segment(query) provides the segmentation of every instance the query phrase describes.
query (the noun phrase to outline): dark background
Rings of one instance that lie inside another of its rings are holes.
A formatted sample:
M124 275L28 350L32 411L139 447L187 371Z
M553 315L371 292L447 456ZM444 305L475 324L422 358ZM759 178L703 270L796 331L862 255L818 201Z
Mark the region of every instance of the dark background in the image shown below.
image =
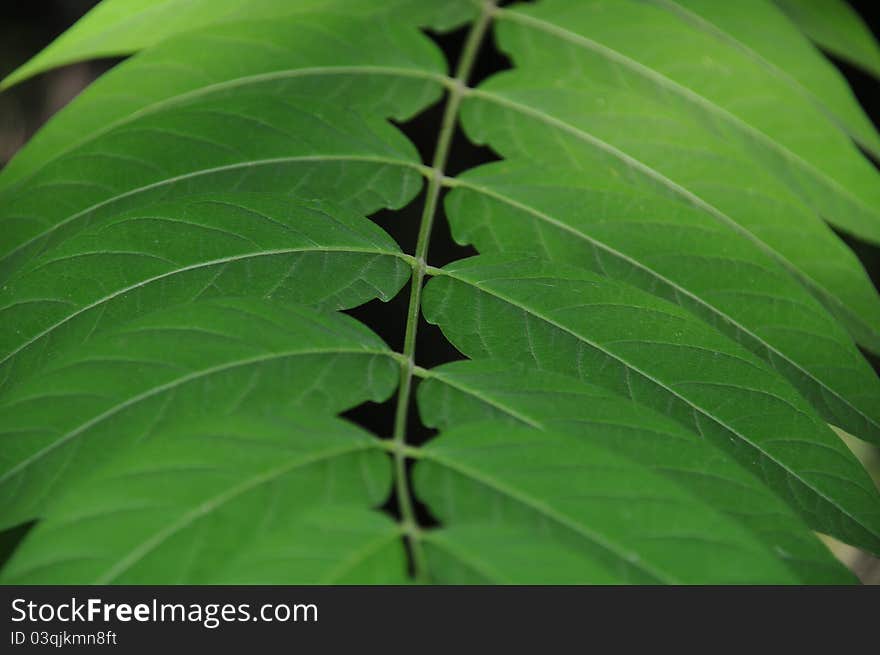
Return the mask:
M120 60L103 60L72 65L38 76L0 94L0 167L7 162L40 126L92 81ZM96 4L98 0L6 0L0 13L0 79L42 49ZM405 289L390 303L372 302L349 313L368 324L395 349L402 350L409 289ZM421 196L401 212L381 212L375 218L398 242L405 251L414 252L422 203ZM880 81L829 55L849 82L859 100L876 125L880 125ZM424 161L430 161L443 109L441 102L408 123L399 126L418 147ZM417 359L420 365L428 367L461 357L435 328L421 320L417 343ZM440 266L475 252L453 243L443 216L441 202L431 241L430 264ZM452 175L497 158L490 150L471 145L459 130L454 140L447 172ZM345 415L381 436L391 436L394 405L393 399L381 405L366 404ZM834 544L832 549L866 580L880 583L880 562L846 546ZM509 62L489 40L485 43L471 82L476 83L497 71L509 67ZM841 234L863 263L876 286L880 287L880 248L861 243ZM445 52L453 71L465 37L465 29L446 34L431 34ZM850 0L851 4L880 38L880 2L876 0ZM880 451L861 442L848 442L876 478L880 480ZM24 527L0 534L0 565L28 528ZM421 425L411 405L410 440L417 444L430 438L432 432ZM421 508L420 521L430 525L432 518ZM880 358L868 356L870 362L880 373ZM386 509L394 513L394 502L389 502Z

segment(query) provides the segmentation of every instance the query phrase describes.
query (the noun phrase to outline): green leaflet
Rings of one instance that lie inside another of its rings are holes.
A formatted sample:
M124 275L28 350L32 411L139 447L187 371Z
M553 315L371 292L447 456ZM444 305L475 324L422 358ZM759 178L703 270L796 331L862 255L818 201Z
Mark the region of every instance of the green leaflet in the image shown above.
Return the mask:
M621 178L664 198L672 198L704 213L706 222L720 224L741 234L795 275L846 326L858 341L871 350L880 350L880 298L857 259L799 197L771 171L793 172L793 167L758 166L721 127L702 127L664 93L637 92L619 82L616 67L575 47L572 57L584 57L589 77L584 78L579 69L552 67L545 59L524 59L522 67L496 75L470 94L463 107L464 128L473 140L490 145L508 159L542 163L542 168L569 169L596 184L617 184ZM527 45L535 30L511 25L500 40L512 52L538 52ZM880 189L876 174L869 163L854 151L858 164L867 168L868 189ZM550 52L557 46L555 37L545 35L541 41ZM650 214L650 205L634 205L628 213ZM818 189L815 180L802 186ZM846 138L831 126L836 138ZM833 216L834 212L820 211L823 217ZM842 214L855 216L849 209Z
M880 153L880 138L872 122L865 114L843 77L830 62L819 53L771 0L739 0L736 4L711 0L650 0L657 5L674 13L698 30L705 31L719 40L741 50L773 74L778 80L806 97L825 113L863 147L875 154ZM788 4L795 10L813 3L796 0ZM777 2L784 10L786 3Z
M94 141L103 134L168 109L205 99L260 93L270 96L309 96L313 101L321 98L339 112L341 106L361 110L372 115L408 118L439 98L442 89L434 76L446 72L442 56L431 42L412 28L390 20L365 34L361 21L325 14L271 21L249 21L227 24L180 35L162 43L117 66L80 95L23 148L0 174L0 189L6 189L35 174L55 158ZM138 79L138 95L130 94L130 78ZM300 122L288 117L283 125L298 128ZM349 147L363 142L363 137L350 140ZM179 65L181 60L187 61L186 68Z
M113 459L48 509L47 518L32 532L0 578L4 584L33 584L46 581L71 584L128 584L347 583L404 582L405 560L398 529L390 519L368 509L382 502L390 487L390 462L373 439L355 427L335 419L317 418L298 412L279 418L232 415L199 420L175 419L169 429L144 435L144 444Z
M399 369L386 345L366 327L345 316L322 313L288 304L246 298L195 302L158 311L96 337L81 348L68 350L38 374L0 396L0 438L4 444L0 458L0 525L7 527L38 516L48 500L109 456L141 441L165 419L183 415L216 416L242 407L264 409L299 406L333 415L368 400L383 401L392 394Z
M407 281L411 269L396 243L370 220L324 201L302 201L291 197L239 193L194 196L95 218L77 234L27 264L6 283L0 296L4 301L0 311L0 389L29 375L53 354L121 321L126 321L160 307L210 297L254 295L285 303L317 305L333 309L353 308L377 297L389 301Z
M448 265L426 287L423 312L428 321L437 325L464 355L516 361L574 376L635 400L674 418L730 454L778 493L816 530L835 535L873 551L880 551L880 515L877 490L851 453L791 387L747 351L674 306L632 288L583 271L541 261L506 257L479 256Z
M528 525L490 523L481 521L477 523L462 523L431 532L425 540L424 546L430 566L431 579L449 585L548 584L616 584L621 578L604 566L599 558L586 557L576 548L570 548L562 539L536 539L534 530Z
M170 197L235 188L308 197L335 197L342 204L368 214L384 206L399 207L417 192L422 178L403 154L388 152L389 148L370 135L328 134L323 141L307 142L304 135L320 133L324 120L299 120L301 134L286 138L268 126L259 140L252 126L274 120L289 121L300 113L292 102L243 97L233 102L202 104L188 112L179 111L131 126L129 133L111 134L94 144L94 150L68 155L69 159L56 162L63 172L67 163L76 160L77 179L61 179L50 170L22 189L8 205L8 238L4 243L3 271L8 274L36 253L83 228L88 223ZM126 152L123 163L110 153ZM370 187L363 184L366 177L374 180ZM364 123L352 121L361 131Z
M40 53L0 82L0 89L6 88L35 75L65 64L101 57L126 55L154 45L176 34L212 25L245 20L299 18L311 12L334 12L363 19L384 20L391 16L438 29L449 29L470 18L474 12L472 3L467 0L350 0L248 0L247 4L236 0L105 0Z
M419 372L424 381L419 385L418 398L421 417L427 425L443 430L470 422L491 420L569 434L619 454L672 481L745 527L780 557L804 584L833 584L852 581L852 577L813 535L799 518L756 479L695 434L657 412L570 377L496 361L462 361Z
M460 552L461 567L474 569L474 560L484 562L482 568L499 571L481 582L517 581L517 552L490 559L486 555L485 544L499 543L495 531L515 535L523 543L538 542L537 554L561 551L562 556L532 561L528 577L559 581L567 573L569 582L668 583L748 583L759 579L787 583L793 578L778 560L743 529L651 472L586 441L527 428L478 423L446 432L425 446L414 470L416 491L449 529L427 534L428 543L445 552L445 559ZM437 575L448 571L448 564L442 564ZM489 527L479 533L474 526ZM476 555L469 553L476 544Z
M480 252L525 252L554 261L574 264L634 285L681 305L763 358L805 395L826 420L868 440L880 440L880 381L852 343L847 333L794 279L750 242L694 208L656 196L636 185L603 176L601 167L535 170L533 165L518 161L491 164L474 169L453 180L446 205L453 234L460 243L473 243ZM817 244L804 243L803 252L813 262L829 255Z
M569 91L590 88L594 96L603 85L620 93L607 104L626 120L634 111L648 119L651 106L638 110L640 98L659 103L671 116L703 128L729 141L743 156L774 175L826 220L864 239L880 244L880 175L849 140L813 104L795 92L744 53L680 21L675 15L642 1L590 0L574 3L564 0L545 0L537 5L503 11L499 17L499 43L526 77L541 75L546 86L563 85ZM627 134L612 120L611 144ZM622 96L633 98L623 106L616 106ZM572 62L569 66L558 67L558 61ZM648 163L662 171L659 161ZM738 82L725 84L725 77Z
M858 15L845 0L773 0L791 19L801 30L821 47L880 78L880 49L871 32Z
M176 195L213 191L264 191L330 199L365 213L402 206L414 197L421 185L421 165L413 145L383 119L408 117L437 99L442 91L443 62L434 44L414 30L392 23L365 38L360 23L337 17L317 16L311 19L225 25L203 32L180 36L118 67L72 103L4 169L0 177L6 235L0 248L0 273L4 277L35 253L98 217ZM129 76L137 77L142 93L131 95ZM328 31L350 44L347 48L327 41Z

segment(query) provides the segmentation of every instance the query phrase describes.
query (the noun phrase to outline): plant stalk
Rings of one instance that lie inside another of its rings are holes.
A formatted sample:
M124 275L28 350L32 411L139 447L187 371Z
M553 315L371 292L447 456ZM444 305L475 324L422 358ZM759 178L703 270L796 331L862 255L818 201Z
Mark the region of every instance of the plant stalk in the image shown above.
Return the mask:
M462 99L481 44L497 8L495 0L483 3L482 12L470 29L453 82L449 89L440 131L432 163L432 172L429 178L425 204L421 218L416 248L403 350L404 359L401 363L401 376L398 393L393 434L395 474L395 488L404 532L407 536L416 581L422 583L428 582L428 573L406 469L407 450L406 435L415 360L416 341L423 283L427 272L427 256L440 193Z

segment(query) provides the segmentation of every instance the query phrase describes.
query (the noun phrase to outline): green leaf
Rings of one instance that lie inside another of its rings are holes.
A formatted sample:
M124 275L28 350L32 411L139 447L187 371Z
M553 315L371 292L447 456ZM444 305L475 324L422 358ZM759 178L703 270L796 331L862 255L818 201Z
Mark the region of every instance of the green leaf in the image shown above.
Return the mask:
M9 280L0 295L5 301L0 309L0 388L27 377L55 353L92 335L157 308L202 298L253 295L285 303L316 305L331 309L353 308L375 298L390 300L407 281L410 270L406 257L392 239L368 219L324 201L305 201L265 194L234 194L195 196L95 218L77 234L28 263Z
M588 272L536 260L481 256L447 265L425 288L424 313L428 322L439 325L449 340L468 357L512 360L580 378L665 413L725 451L756 474L799 513L812 528L880 552L880 508L877 490L852 454L787 383L747 351L669 303Z
M797 577L805 584L834 584L853 581L852 577L792 511L754 477L698 436L662 414L570 377L496 361L462 361L419 372L424 379L418 390L420 415L427 425L444 430L472 422L490 420L564 433L614 452L670 480L743 526L780 557Z
M463 107L464 128L473 140L490 145L503 156L534 172L536 160L543 169L566 170L595 186L619 186L621 178L637 186L636 197L646 194L673 199L705 215L704 223L737 232L789 271L830 310L863 346L880 353L880 298L860 263L814 212L831 219L837 214L828 208L810 209L800 190L821 188L819 181L797 181L792 163L753 161L769 148L743 148L737 135L714 123L699 122L700 115L715 116L702 102L697 116L693 106L658 82L659 88L645 82L655 78L640 66L637 75L598 44L596 53L579 40L567 46L564 37L531 24L514 23L501 32L501 41L522 67L497 75L470 93ZM830 141L843 141L847 161L863 171L864 187L876 194L880 181L872 167L824 116L816 116L814 122L826 127L803 127L813 141L825 143L817 134L828 132ZM649 204L630 204L627 217L653 217ZM829 143L815 156L843 171ZM549 52L578 62L577 67L561 68L546 60ZM859 213L851 207L838 213L853 218ZM797 185L794 193L779 175ZM847 181L859 180L859 175L846 173ZM805 101L787 98L782 105ZM640 43L656 42L642 35ZM529 40L540 38L541 49ZM736 102L741 102L740 89L736 89ZM829 191L823 199L839 197ZM721 46L711 41L705 48Z
M747 584L762 579L788 584L793 580L786 568L746 531L658 476L587 441L527 428L477 423L444 433L424 447L414 472L417 492L449 529L427 534L429 556L438 549L459 560L461 568L489 569L483 582L517 582L528 578L587 583L617 582L646 584L689 583ZM497 532L515 534L521 548L531 546L537 554L562 552L561 558L534 559L525 575L518 573L517 564L523 562L515 551L487 561L486 542L498 544ZM437 573L448 571L448 564L442 564Z
M173 39L117 68L71 104L1 172L0 185L6 235L0 247L0 280L45 246L70 235L92 220L166 198L201 192L226 191L269 191L309 198L326 198L364 213L403 206L415 196L421 185L422 169L415 147L384 119L406 117L433 102L441 94L443 64L436 47L414 30L393 23L364 39L360 22L318 15L312 19L226 25ZM363 47L342 48L326 41L328 31ZM143 91L134 96L130 90L130 76L136 77ZM390 39L399 47L386 47Z
M0 458L0 526L10 526L38 516L47 501L112 454L137 444L166 419L182 415L215 416L242 407L263 408L302 406L313 412L338 413L368 400L382 401L390 396L396 385L398 368L389 349L374 333L348 317L253 298L195 302L158 311L119 327L57 357L43 371L0 396L0 438L4 444Z
M880 382L853 342L880 353L880 297L858 259L828 225L880 244L880 176L851 141L876 154L880 138L838 73L770 0L541 0L498 7L494 0L105 0L64 36L0 85L84 58L133 53L54 116L0 173L0 528L30 526L0 576L9 583L661 583L846 583L854 580L811 532L815 529L880 554L880 495L860 464L828 424L880 443ZM430 244L446 207L452 237L483 254L437 269ZM494 37L512 65L474 88L473 78L493 67L482 48ZM463 135L502 159L453 176L475 161L459 144ZM452 347L480 360L425 369ZM412 407L416 394L423 426L442 430L423 445ZM388 426L374 436L337 416ZM470 21L457 52L458 36L434 34ZM375 304L396 297L406 286L409 306ZM420 330L422 315L442 330Z
M446 205L453 233L459 242L474 244L480 252L525 252L554 261L570 263L627 282L682 306L749 349L790 380L826 419L865 439L880 440L880 381L838 323L787 272L746 239L716 223L697 210L653 195L640 187L610 179L597 182L601 169L569 170L555 168L537 171L532 164L507 162L479 167L454 180ZM824 256L811 247L803 249L813 262Z
M335 12L364 19L385 20L389 17L404 17L419 24L447 30L472 17L473 5L467 0L384 0L380 3L370 0L249 0L245 4L238 0L104 0L49 46L0 82L0 90L56 67L89 59L127 55L157 44L177 34L223 23L262 19L285 19L316 11Z
M873 35L854 9L844 0L773 0L791 19L797 26L819 46L861 68L880 79L880 49Z
M501 10L499 20L499 45L513 58L517 72L504 77L512 87L489 86L488 95L517 101L516 91L535 86L537 77L546 91L558 91L542 102L531 99L532 108L554 115L552 102L556 97L587 92L615 112L605 120L590 119L588 133L654 170L654 176L668 179L687 188L680 162L667 167L650 141L643 150L627 130L634 117L647 125L670 119L689 126L697 133L676 146L698 151L705 137L700 132L727 140L731 149L776 177L826 220L864 239L880 244L880 175L849 140L815 105L786 85L746 54L688 25L669 12L643 2L545 0L533 6ZM581 113L581 120L592 118Z
M405 581L405 560L399 530L390 519L368 509L382 502L390 487L390 462L371 437L353 426L334 419L312 417L301 412L274 419L234 415L197 420L174 419L173 425L156 435L146 433L142 447L116 457L48 509L47 517L28 537L0 578L4 584L37 584L48 581L72 584L194 584L365 583Z
M781 82L807 98L826 114L863 147L876 156L880 151L880 137L875 126L859 105L841 73L819 53L784 13L790 13L797 23L795 14L818 3L802 0L773 2L766 0L739 0L735 5L714 0L649 0L655 4L674 13L692 26L740 50L769 71ZM880 62L880 50L876 61Z

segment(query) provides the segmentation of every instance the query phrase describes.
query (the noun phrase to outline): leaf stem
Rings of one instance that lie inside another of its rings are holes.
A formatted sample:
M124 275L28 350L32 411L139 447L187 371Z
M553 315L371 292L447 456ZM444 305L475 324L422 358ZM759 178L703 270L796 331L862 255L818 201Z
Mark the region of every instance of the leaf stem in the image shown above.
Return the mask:
M495 0L489 0L483 4L481 13L472 26L466 40L453 82L450 86L433 160L417 241L403 351L405 359L401 363L401 378L398 393L393 436L395 472L395 488L403 528L409 543L416 582L427 583L428 575L406 469L407 450L406 435L415 359L416 341L422 290L427 268L427 256L446 165L462 99L481 44L497 8Z

